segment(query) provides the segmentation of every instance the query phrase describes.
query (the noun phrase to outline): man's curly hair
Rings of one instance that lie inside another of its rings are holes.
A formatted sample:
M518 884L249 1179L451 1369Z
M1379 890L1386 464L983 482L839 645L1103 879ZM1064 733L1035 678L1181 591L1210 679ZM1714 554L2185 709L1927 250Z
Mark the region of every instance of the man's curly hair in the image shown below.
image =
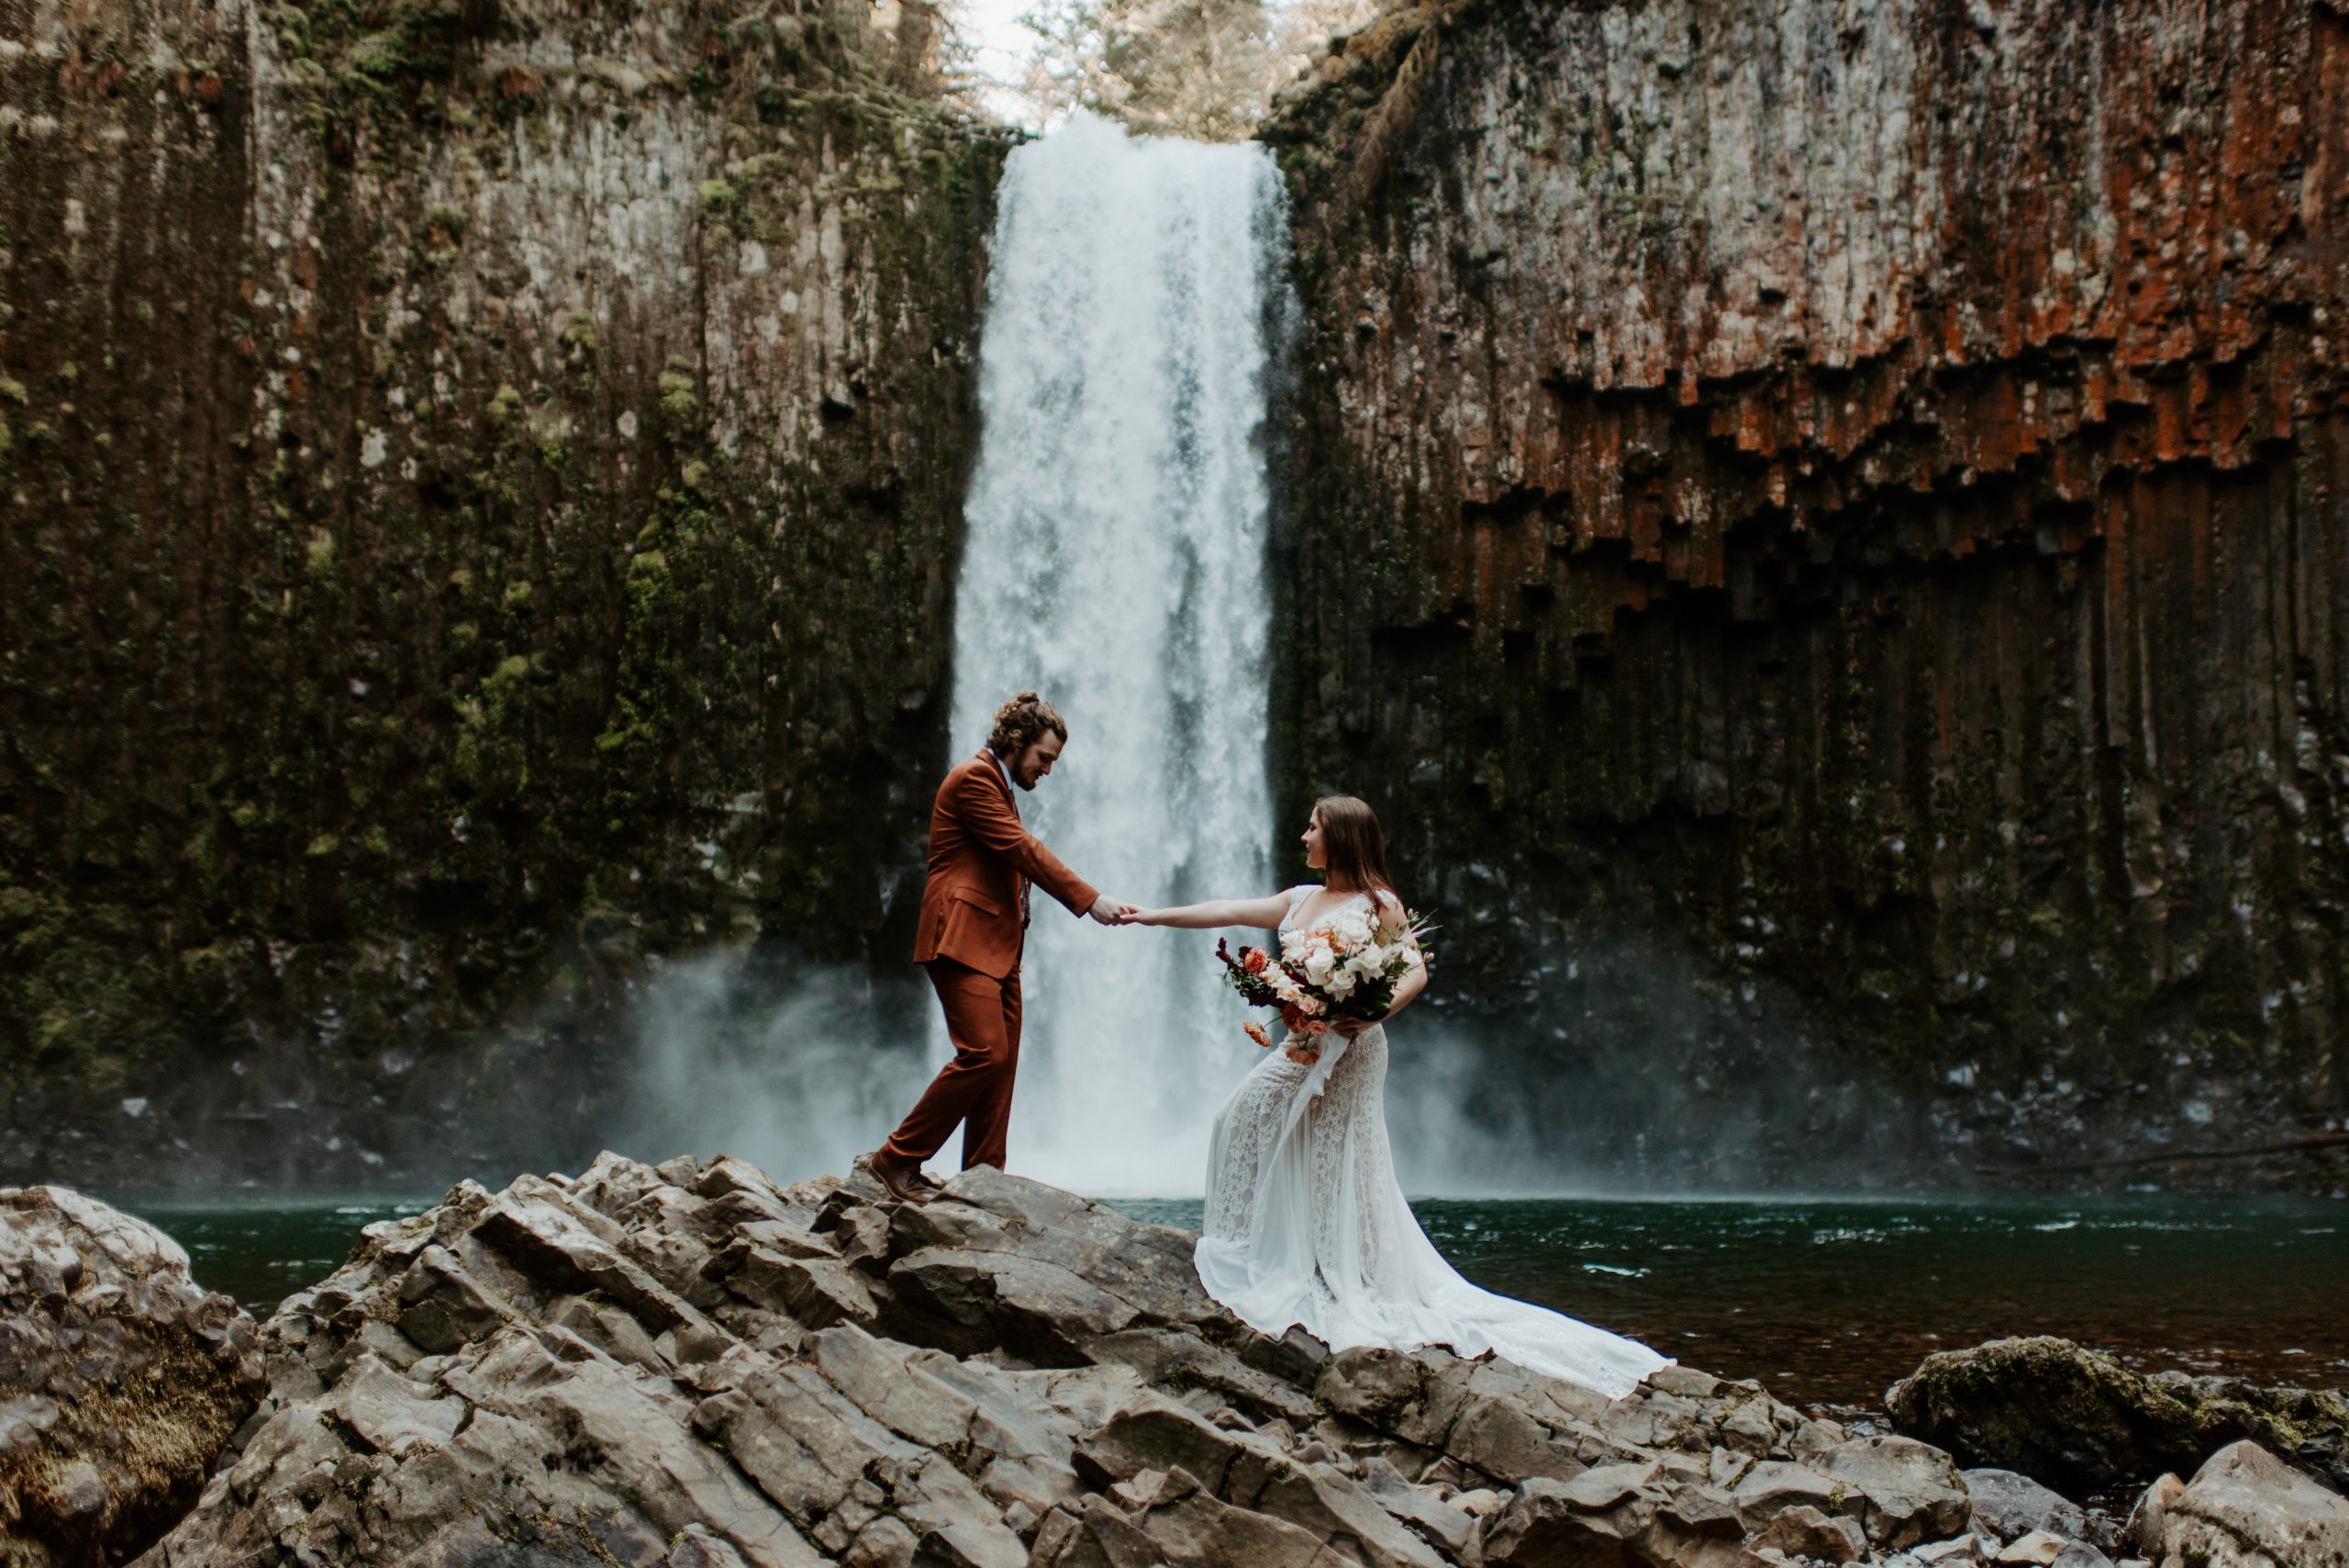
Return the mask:
M1065 744L1068 728L1057 709L1033 691L1022 691L998 707L988 744L990 749L1008 759L1018 758L1047 732L1054 734Z

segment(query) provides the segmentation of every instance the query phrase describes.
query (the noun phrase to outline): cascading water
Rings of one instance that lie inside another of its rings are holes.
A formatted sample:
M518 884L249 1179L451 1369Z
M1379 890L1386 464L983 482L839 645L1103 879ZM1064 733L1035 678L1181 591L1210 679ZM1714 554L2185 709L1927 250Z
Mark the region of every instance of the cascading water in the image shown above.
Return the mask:
M996 706L1015 690L1036 688L1059 706L1072 731L1063 762L1020 806L1030 828L1108 895L1147 905L1266 894L1279 882L1267 865L1265 463L1258 444L1269 359L1265 323L1285 225L1275 167L1263 148L1130 139L1108 122L1082 119L1012 154L1000 192L981 356L982 434L957 597L952 726L957 756L984 744ZM1083 1192L1183 1195L1202 1189L1208 1118L1256 1052L1238 1031L1245 1012L1219 984L1212 934L1104 927L1074 919L1039 891L1024 961L1025 1023L1009 1152L1013 1170Z

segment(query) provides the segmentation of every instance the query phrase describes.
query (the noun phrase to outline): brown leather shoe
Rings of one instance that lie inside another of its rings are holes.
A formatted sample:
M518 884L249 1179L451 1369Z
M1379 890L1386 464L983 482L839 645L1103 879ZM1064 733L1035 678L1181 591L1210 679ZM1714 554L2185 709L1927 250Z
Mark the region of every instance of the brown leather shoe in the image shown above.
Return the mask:
M927 1205L939 1190L923 1177L918 1166L900 1162L889 1155L885 1148L867 1156L867 1162L875 1178L894 1200L917 1206Z

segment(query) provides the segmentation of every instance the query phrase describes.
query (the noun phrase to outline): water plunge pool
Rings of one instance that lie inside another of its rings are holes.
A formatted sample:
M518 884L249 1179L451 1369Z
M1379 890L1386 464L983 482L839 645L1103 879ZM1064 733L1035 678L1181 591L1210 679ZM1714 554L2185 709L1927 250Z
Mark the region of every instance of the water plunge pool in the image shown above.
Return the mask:
M1725 1376L1758 1378L1781 1398L1807 1407L1860 1412L1879 1408L1883 1389L1929 1353L2008 1335L2054 1333L2108 1351L2143 1371L2175 1369L2313 1387L2349 1386L2349 1208L2328 1200L2149 1195L2007 1199L1415 1199L1413 1207L1431 1240L1475 1282L1641 1338L1687 1363ZM197 1279L263 1317L285 1296L331 1272L371 1220L418 1211L431 1201L157 1202L134 1196L112 1200L166 1229L189 1250ZM1110 1205L1138 1220L1196 1229L1199 1200L1116 1199Z

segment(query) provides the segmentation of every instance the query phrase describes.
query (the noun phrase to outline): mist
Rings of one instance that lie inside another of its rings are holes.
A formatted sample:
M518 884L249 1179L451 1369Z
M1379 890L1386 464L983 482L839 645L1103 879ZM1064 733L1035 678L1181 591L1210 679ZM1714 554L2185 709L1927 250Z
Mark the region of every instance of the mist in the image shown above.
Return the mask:
M1622 1015L1667 1044L1661 1070L1642 1068L1637 1041L1611 1029L1566 1030L1559 1010L1547 1027L1463 1008L1437 990L1391 1026L1386 1110L1400 1184L1414 1197L1594 1196L1853 1190L1882 1180L1878 1168L1900 1153L1904 1119L1775 1022L1733 1034L1670 982L1675 967L1650 957L1637 966L1659 984ZM620 1025L625 1079L601 1145L653 1162L681 1152L740 1154L785 1181L840 1173L885 1138L950 1053L933 996L912 963L899 981L860 965L777 967L734 949L673 962L644 983ZM1050 1029L1032 990L1008 1148L1012 1170L1094 1196L1191 1198L1203 1193L1208 1127L1218 1106L1260 1057L1254 1048L1231 1049L1253 1012L1231 994L1208 993L1194 1018L1151 1017L1099 1051L1091 1040ZM1088 962L1127 944L1180 944L1182 959L1207 966L1200 932L1089 930ZM1096 1079L1082 1122L1072 1124L1041 1092L1064 1066ZM1838 1127L1832 1158L1804 1159L1807 1128ZM1568 1032L1572 1051L1530 1052L1530 1037ZM951 1141L929 1164L941 1176L960 1168L960 1141ZM1082 1061L1056 1064L1052 1051L1069 1038L1081 1040ZM1170 1082L1192 1086L1172 1101L1160 1089Z

